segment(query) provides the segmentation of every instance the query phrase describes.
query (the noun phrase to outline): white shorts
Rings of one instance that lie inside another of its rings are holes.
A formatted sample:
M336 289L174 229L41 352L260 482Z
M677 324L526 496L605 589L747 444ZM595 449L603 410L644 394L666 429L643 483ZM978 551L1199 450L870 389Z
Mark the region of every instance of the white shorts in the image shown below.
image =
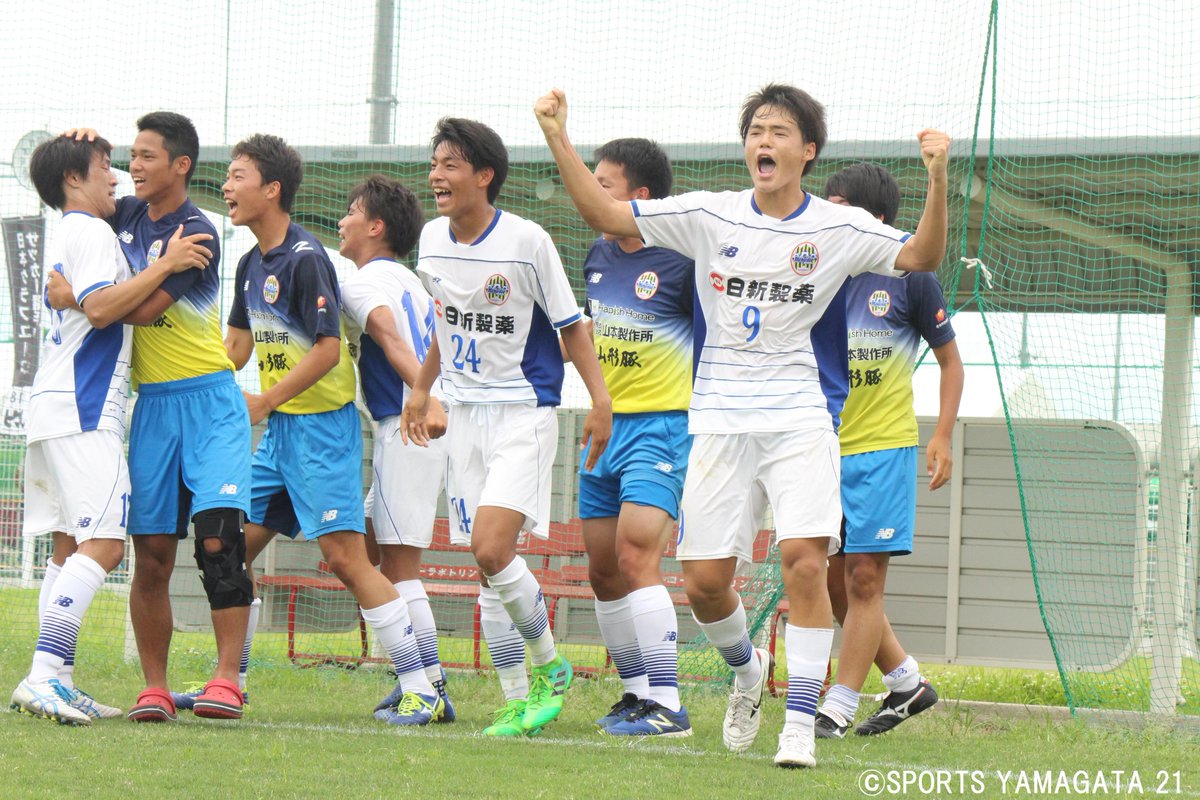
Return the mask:
M80 543L94 538L125 539L130 483L123 440L118 433L107 430L94 430L77 434L32 442L28 445L24 473L24 510L23 535L32 536L58 531L69 533Z
M374 439L373 458L373 479L364 507L366 516L371 519L377 543L381 545L403 545L426 549L431 546L438 499L445 482L447 467L447 440L445 436L431 441L427 447L404 443L400 435L400 415L394 415L380 422Z
M451 405L448 424L449 468L447 479L451 542L468 546L476 510L481 505L508 508L525 514L523 528L539 538L548 539L549 533L552 469L558 445L558 423L555 407L512 404Z
M677 559L684 560L708 560L732 557L752 561L753 546L766 500L774 512L776 540L829 537L829 553L836 553L839 544L842 513L840 493L840 453L836 433L823 427L772 433L698 434L694 437L682 499Z

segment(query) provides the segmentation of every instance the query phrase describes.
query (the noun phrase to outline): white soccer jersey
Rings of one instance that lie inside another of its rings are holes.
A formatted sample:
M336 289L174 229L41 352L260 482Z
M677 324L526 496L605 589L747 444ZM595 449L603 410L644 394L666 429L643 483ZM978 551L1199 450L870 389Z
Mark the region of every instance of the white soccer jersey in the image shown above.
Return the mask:
M659 200L631 201L637 224L646 243L671 248L695 260L696 288L706 329L688 413L691 433L769 432L832 424L836 429L848 389L848 363L844 289L847 277L867 271L897 276L892 266L908 234L883 224L862 209L835 205L808 194L802 207L783 220L762 215L754 202L752 189L740 192L695 192Z
M368 318L371 312L380 307L387 307L394 317L399 334L412 349L420 363L424 362L434 334L434 304L418 277L408 268L392 259L378 258L364 265L349 276L342 284L342 309L345 323L344 332L350 345L358 344L356 351L364 398L373 418L378 421L401 412L408 388L388 360L382 348L365 333ZM433 394L440 395L439 387L435 385Z
M30 442L100 429L115 431L124 437L132 337L128 326L117 322L103 329L95 329L81 310L69 309L61 311L46 309L48 319L32 389L26 425L27 438ZM81 307L92 293L129 278L131 274L115 234L108 223L83 212L65 213L47 255L50 268L61 272L70 283Z
M418 272L434 299L443 388L448 400L460 403L528 403L543 406L559 405L564 371L556 330L582 319L553 241L539 225L498 209L491 225L475 243L460 243L453 238L447 217L428 222L421 233Z

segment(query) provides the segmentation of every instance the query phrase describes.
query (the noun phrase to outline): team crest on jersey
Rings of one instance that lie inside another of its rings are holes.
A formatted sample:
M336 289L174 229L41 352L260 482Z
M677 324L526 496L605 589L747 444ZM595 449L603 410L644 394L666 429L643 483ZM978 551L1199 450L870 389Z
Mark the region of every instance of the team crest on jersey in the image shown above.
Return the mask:
M890 309L891 303L890 293L885 290L878 290L873 292L868 300L868 308L871 314L877 317L882 317L886 315Z
M711 285L715 291L723 293L725 290L725 280L723 276L716 272L712 272L709 276Z
M163 248L163 242L161 239L153 241L147 252L147 266L155 263L161 255Z
M507 300L511 292L511 284L505 276L497 273L489 277L485 283L484 290L485 298L490 304L497 305L503 305Z
M263 298L269 304L274 304L278 299L280 291L280 285L276 276L270 275L265 280L263 288Z
M811 242L806 241L799 244L792 251L790 257L790 266L795 274L802 277L810 274L817 268L819 261L819 253L817 247Z
M637 297L643 300L649 300L656 294L659 287L659 278L656 272L650 271L640 274L635 282L635 293Z

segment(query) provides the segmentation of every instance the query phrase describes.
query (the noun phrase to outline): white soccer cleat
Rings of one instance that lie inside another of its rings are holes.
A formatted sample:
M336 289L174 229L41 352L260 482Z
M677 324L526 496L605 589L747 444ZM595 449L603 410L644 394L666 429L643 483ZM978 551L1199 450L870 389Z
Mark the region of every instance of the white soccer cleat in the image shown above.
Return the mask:
M788 768L815 767L815 739L812 732L789 726L784 728L779 737L779 748L773 762L779 767Z
M753 744L761 723L761 707L765 693L770 670L771 655L766 649L755 648L753 656L759 660L760 676L755 686L747 690L740 689L735 681L729 700L723 724L723 742L728 749L738 753L746 751Z
M20 683L11 698L11 708L33 715L55 720L60 723L86 726L91 724L91 718L85 713L75 708L71 704L77 693L62 684L55 678L44 683L32 684L25 680Z
M84 713L93 719L108 719L124 717L124 713L121 709L106 705L94 700L91 695L75 687L75 697L70 703L71 707Z

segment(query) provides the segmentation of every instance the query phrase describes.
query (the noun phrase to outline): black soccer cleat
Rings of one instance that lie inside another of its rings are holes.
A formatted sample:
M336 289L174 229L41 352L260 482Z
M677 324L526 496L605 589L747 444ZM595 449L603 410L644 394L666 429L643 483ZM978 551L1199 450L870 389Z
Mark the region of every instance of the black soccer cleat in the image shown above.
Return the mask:
M814 730L815 738L820 739L839 739L845 737L850 725L841 721L841 715L836 712L827 712L823 710L818 710L815 716Z
M907 719L935 705L938 701L938 695L928 680L922 677L917 687L909 692L890 692L884 699L879 709L866 720L855 728L855 734L863 736L876 735L888 732Z

